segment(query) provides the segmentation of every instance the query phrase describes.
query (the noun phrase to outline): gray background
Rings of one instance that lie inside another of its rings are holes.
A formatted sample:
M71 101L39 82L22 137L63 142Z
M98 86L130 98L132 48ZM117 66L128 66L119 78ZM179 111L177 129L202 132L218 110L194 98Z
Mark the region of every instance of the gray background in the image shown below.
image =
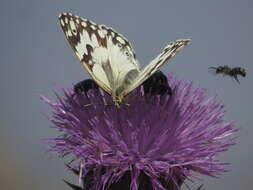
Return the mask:
M44 190L69 189L60 179L74 179L65 169L63 160L46 153L46 145L36 142L36 140L56 136L56 131L49 128L50 124L44 115L51 110L38 99L40 94L53 97L52 91L56 86L68 87L88 76L83 69L70 49L59 26L57 17L60 12L71 12L92 20L100 24L105 24L114 28L125 36L132 42L140 62L144 65L152 58L157 55L167 42L180 38L192 38L192 44L169 63L162 68L165 73L173 72L180 78L193 80L196 86L207 88L209 96L217 96L227 107L226 119L235 121L241 130L237 133L239 143L229 151L223 154L219 159L233 163L228 168L233 170L223 175L220 180L203 177L206 190L231 189L229 190L251 189L253 164L252 137L253 130L252 123L252 98L253 69L252 65L253 1L247 0L214 0L210 1L200 0L155 1L141 0L116 1L108 0L102 1L94 0L90 1L80 0L0 0L0 61L1 106L0 111L1 122L0 135L0 190ZM241 79L240 85L228 77L215 77L208 73L208 66L226 65L246 67L249 76Z

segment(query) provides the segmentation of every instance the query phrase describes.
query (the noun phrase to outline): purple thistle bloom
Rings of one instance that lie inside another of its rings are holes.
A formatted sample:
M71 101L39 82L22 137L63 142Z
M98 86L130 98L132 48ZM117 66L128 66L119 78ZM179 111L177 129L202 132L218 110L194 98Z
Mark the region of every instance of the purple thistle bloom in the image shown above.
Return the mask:
M79 172L80 165L82 165L82 179L90 182L85 188L99 190L106 188L111 189L128 189L132 190L145 189L163 190L170 189L179 189L186 178L196 178L198 173L214 177L226 171L223 163L217 160L218 154L227 150L234 142L233 134L235 130L232 123L224 121L224 106L213 98L206 99L205 90L193 87L192 83L185 81L179 81L169 74L168 79L174 95L154 96L144 95L142 87L131 93L125 100L130 106L123 105L119 108L104 104L112 104L111 97L101 90L93 90L74 96L72 91L66 90L62 96L57 95L59 101L55 102L44 98L41 98L53 108L53 115L52 120L54 127L61 132L61 137L45 141L50 144L50 150L57 153L61 156L71 155L73 161L70 165L73 171ZM116 186L123 183L123 187Z

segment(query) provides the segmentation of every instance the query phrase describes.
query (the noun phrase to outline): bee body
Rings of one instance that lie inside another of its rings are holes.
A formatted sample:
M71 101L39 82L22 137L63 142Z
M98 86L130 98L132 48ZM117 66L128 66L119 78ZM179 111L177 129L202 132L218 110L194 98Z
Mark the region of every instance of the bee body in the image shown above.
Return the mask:
M246 76L246 72L244 68L238 67L230 68L229 66L225 65L226 66L210 67L208 68L215 72L213 73L216 74L222 74L224 76L229 76L233 78L240 84L238 77L239 76L245 77Z

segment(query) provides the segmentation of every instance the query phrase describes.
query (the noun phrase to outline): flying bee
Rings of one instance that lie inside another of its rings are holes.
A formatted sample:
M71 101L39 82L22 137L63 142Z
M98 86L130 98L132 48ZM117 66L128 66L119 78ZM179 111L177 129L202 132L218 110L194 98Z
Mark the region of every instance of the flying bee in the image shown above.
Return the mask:
M246 72L244 68L238 67L230 68L229 66L225 65L226 66L210 67L209 68L213 74L222 74L224 76L229 76L233 78L240 84L238 77L239 74L240 76L244 77L246 76Z
M168 95L172 95L172 90L170 86L169 85L167 78L161 71L158 71L155 73L148 79L142 84L144 90L144 94L156 95L160 95L162 96L168 94ZM86 93L90 90L93 89L97 89L100 87L91 79L86 79L74 85L74 93L77 94L81 94L82 92Z

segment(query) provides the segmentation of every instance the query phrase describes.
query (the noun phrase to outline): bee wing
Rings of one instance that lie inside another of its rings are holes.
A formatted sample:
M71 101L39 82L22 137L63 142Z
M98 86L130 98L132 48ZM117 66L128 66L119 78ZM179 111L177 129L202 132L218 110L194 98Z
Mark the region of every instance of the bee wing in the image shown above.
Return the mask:
M208 70L209 73L213 75L217 75L216 70L218 68L214 67L209 67Z

